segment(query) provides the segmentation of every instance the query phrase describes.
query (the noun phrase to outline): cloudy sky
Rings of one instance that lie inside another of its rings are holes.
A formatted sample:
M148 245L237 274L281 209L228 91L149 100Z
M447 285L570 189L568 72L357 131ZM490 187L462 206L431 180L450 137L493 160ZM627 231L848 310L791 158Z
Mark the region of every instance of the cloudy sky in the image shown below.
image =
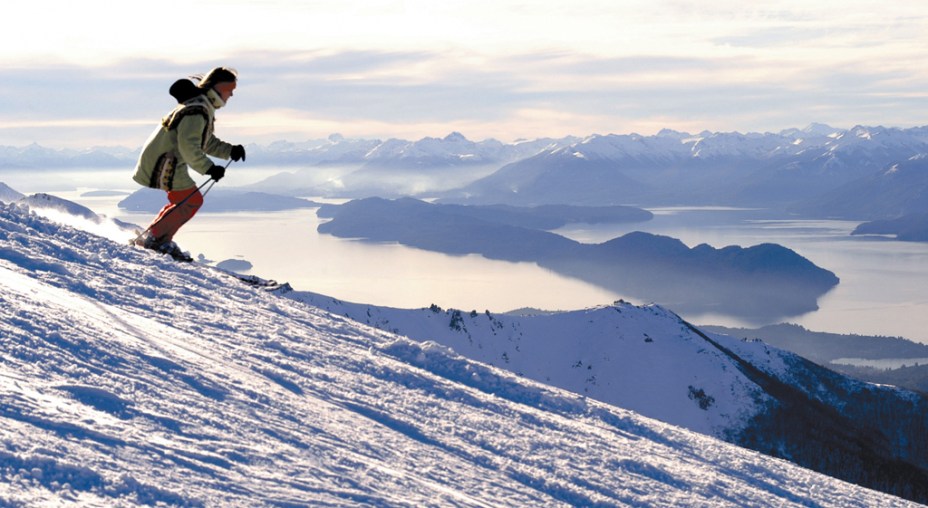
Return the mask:
M240 84L228 107L219 112L219 136L241 143L317 139L337 132L349 137L418 139L457 131L474 140L616 133L652 134L665 127L683 131L774 131L819 122L846 128L859 124L904 127L928 124L928 3L911 0L756 0L534 0L252 0L131 2L119 0L32 0L5 5L0 41L0 145L20 146L35 142L54 148L111 145L138 147L173 102L166 90L175 79L227 64L240 70Z

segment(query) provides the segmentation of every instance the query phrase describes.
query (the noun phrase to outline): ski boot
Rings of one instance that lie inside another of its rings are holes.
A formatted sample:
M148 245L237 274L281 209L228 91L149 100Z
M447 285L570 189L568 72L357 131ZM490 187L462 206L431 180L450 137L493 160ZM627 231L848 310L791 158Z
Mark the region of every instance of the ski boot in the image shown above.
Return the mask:
M189 253L185 252L173 241L169 241L160 245L157 250L172 257L175 261L192 262L194 258Z
M171 241L164 242L159 239L150 233L144 236L140 236L135 239L134 243L138 246L164 254L168 254L174 259L178 261L190 262L194 260L190 255L182 250L175 242Z

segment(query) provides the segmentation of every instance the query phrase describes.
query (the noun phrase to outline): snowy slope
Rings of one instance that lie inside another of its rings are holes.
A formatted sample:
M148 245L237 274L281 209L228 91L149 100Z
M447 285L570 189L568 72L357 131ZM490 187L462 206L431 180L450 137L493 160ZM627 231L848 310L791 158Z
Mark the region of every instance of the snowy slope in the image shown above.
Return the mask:
M769 397L737 369L732 360L687 328L675 314L655 305L641 307L622 302L598 308L549 314L519 316L437 309L395 309L351 303L308 292L297 292L288 296L343 316L418 340L433 340L473 360L495 365L518 374L695 431L723 438L742 429L749 419L764 409ZM715 401L707 407L694 395L701 390ZM758 343L752 347L763 348L764 344Z
M11 188L3 182L0 182L0 202L12 202L20 199L24 197L23 194Z
M757 341L748 341L717 334L709 335L657 305L641 307L622 302L600 308L533 315L495 315L489 312L431 309L395 309L344 302L314 293L296 292L288 296L361 322L415 339L435 341L467 357L622 408L794 462L826 474L922 501L928 499L926 420L928 416L928 400L923 395L889 386L873 385L837 374L794 354Z
M0 218L0 504L12 506L121 506L165 504L187 506L459 506L674 505L741 506L747 505L906 506L903 501L851 485L687 431L470 361L435 343L421 343L370 328L278 294L243 285L219 271L204 266L178 264L30 214L18 206L1 205Z

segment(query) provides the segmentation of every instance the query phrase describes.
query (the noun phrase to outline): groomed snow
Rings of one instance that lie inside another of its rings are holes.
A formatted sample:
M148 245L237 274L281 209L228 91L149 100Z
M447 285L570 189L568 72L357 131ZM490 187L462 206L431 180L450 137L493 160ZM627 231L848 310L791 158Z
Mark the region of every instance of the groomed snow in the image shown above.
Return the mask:
M239 283L221 271L195 264L182 264L44 219L13 204L0 208L0 505L29 506L534 506L910 506L905 501L850 485L796 466L468 360L433 342L418 342L369 327L281 295Z

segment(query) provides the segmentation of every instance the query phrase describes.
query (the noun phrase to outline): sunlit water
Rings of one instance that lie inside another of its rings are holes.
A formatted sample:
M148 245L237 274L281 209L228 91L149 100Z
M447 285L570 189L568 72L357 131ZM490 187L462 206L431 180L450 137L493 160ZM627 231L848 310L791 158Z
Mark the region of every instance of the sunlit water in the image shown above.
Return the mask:
M246 260L255 265L250 273L291 283L296 289L317 292L350 301L405 308L427 307L431 304L468 310L500 312L525 307L555 310L579 309L623 299L640 303L645 302L543 269L533 264L486 260L479 256L452 256L419 250L395 244L371 244L317 234L318 219L314 209L264 213L211 213L205 208L176 238L183 248L216 261L233 258ZM761 211L716 208L676 209L655 209L655 219L647 223L602 226L574 225L556 232L579 241L597 243L637 230L675 237L692 247L703 242L718 248L728 245L750 246L765 242L780 243L839 275L842 283L819 300L820 310L787 320L817 331L908 337L928 344L928 244L848 236L857 223L842 221L810 221L768 217ZM127 214L115 208L120 197L87 197L85 192L100 189L131 191L137 189L124 172L64 173L55 178L3 171L0 180L23 192L49 192L82 204L100 213L145 226L151 218L150 214ZM735 326L757 326L722 315L684 315L695 323ZM240 185L261 179L261 172L241 173L238 181L228 177L222 184Z
M641 230L678 238L691 247L704 242L717 248L732 245L748 246L767 242L785 245L820 266L834 272L841 280L839 285L820 299L818 311L788 319L811 330L872 335L902 336L928 343L928 244L849 236L858 222L824 220L762 219L764 211L720 209L655 209L655 220L645 224L600 227L578 226L564 228L557 233L584 242L601 242L634 230ZM736 326L745 324L724 316L686 316L696 322Z

